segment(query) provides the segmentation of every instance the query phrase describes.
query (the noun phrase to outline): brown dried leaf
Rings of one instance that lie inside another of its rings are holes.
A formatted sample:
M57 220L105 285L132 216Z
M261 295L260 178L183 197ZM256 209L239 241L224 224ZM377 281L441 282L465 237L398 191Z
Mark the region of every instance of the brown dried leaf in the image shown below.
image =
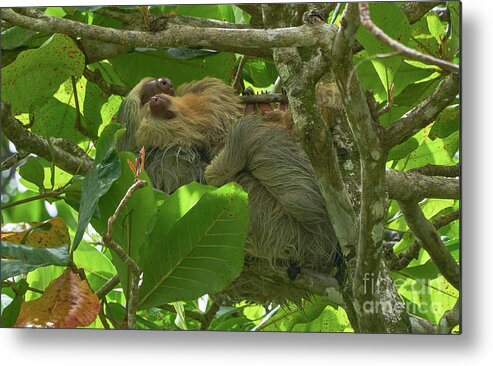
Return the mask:
M62 275L51 283L40 298L22 304L19 316L15 325L17 327L63 328L74 328L91 324L96 318L99 312L100 305L98 297L94 294L85 280L81 280L79 276L71 271L70 269L66 269Z
M70 238L67 227L65 224L63 219L58 217L42 222L35 222L18 224L15 230L7 231L2 230L1 239L12 243L23 244L31 247L40 248L47 248L58 247L64 244L70 244Z

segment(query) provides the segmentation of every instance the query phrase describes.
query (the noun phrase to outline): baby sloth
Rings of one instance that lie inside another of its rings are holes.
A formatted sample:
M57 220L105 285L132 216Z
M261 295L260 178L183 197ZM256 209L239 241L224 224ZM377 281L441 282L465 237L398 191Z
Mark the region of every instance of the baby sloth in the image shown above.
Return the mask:
M262 116L252 115L240 118L242 106L233 89L217 79L208 78L181 86L174 97L171 92L173 88L145 79L129 94L130 103L139 104L130 115L126 110L121 113L126 116L127 132L123 145L132 149L142 146L158 151L149 165L146 158L146 167L156 188L172 184L161 184L168 174L179 178L179 184L195 180L217 186L233 181L241 185L248 194L250 218L246 247L245 264L242 274L224 292L221 298L236 301L245 299L263 303L270 301L281 303L287 300L298 301L307 294L303 290L290 285L302 268L330 272L338 256L338 244L313 170L307 157L286 129L276 127ZM284 268L284 276L274 275L274 279L264 276L266 268ZM147 90L155 87L157 94L149 98ZM160 179L155 179L160 169Z

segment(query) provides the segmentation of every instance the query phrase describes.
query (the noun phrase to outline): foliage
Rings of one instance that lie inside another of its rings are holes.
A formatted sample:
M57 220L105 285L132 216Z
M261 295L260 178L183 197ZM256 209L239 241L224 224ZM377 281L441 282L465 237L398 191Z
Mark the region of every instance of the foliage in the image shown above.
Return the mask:
M19 51L16 59L2 68L2 99L12 105L13 114L33 132L42 136L63 137L75 143L95 160L94 168L83 177L66 173L39 156L32 155L22 161L9 181L2 182L2 224L17 224L17 233L2 233L2 326L32 326L55 327L121 327L127 320L126 307L130 292L130 272L122 258L100 245L108 230L108 221L136 178L126 163L135 157L129 153L117 153L114 146L121 132L114 122L122 97L108 93L86 79L83 69L98 70L111 84L130 88L145 76L172 76L175 85L209 76L218 77L230 84L239 56L232 53L182 48L158 49L134 49L105 60L86 65L85 57L73 38L60 34L47 36L16 26L2 29L2 50ZM190 329L325 332L353 331L343 309L320 298L295 305L283 306L240 303L219 307L207 296L225 288L242 271L244 247L248 224L247 194L234 182L218 189L193 183L182 187L170 196L153 189L146 174L142 173L141 179L149 183L131 197L115 222L113 239L143 270L136 323L138 329ZM380 107L390 102L391 108L380 117L381 126L387 127L431 94L443 76L436 67L390 55L377 57L392 52L361 27L356 37L364 49L353 56L356 71L364 89L371 90ZM405 45L457 63L459 14L457 3L450 2L450 18L444 21L435 13L429 13L411 25L397 3L371 3L373 21L390 35ZM390 151L386 166L403 171L431 164L449 166L458 164L460 112L457 100L440 113L433 123ZM437 324L445 311L453 308L459 293L449 285L427 253L421 248L418 257L392 275L409 312ZM169 13L248 24L250 16L234 5L151 6L150 14ZM242 72L242 79L256 90L272 90L278 73L272 61L248 57ZM397 202L390 200L385 227L399 234L392 251L398 255L404 253L416 240L403 218ZM47 8L46 12L59 17L119 28L124 25L97 11L102 7ZM459 208L459 201L450 199L426 199L419 204L426 217L431 221ZM440 228L441 239L455 259L459 260L459 223L454 221ZM121 282L99 299L95 293L117 274ZM51 312L53 304L61 300L60 308ZM129 13L139 11L131 7L120 10ZM97 320L100 306L104 317Z

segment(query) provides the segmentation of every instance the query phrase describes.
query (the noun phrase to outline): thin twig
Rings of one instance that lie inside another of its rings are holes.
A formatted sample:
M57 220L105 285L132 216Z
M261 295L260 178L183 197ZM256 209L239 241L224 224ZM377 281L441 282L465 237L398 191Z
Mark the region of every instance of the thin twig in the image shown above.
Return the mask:
M240 89L240 83L243 84L242 81L242 76L243 70L247 60L247 56L243 55L240 58L239 63L236 69L236 71L232 85L233 89L238 90Z
M8 203L0 206L1 211L2 210L11 207L30 202L42 199L53 198L57 198L61 195L65 193L65 189L60 189L62 190L57 190L46 192L33 196L20 200Z
M115 288L115 287L120 281L118 274L116 274L107 281L101 288L96 291L96 294L100 300L101 299L104 298L109 292Z
M130 292L128 301L127 302L127 320L129 329L136 329L136 314L138 302L139 282L140 276L142 272L137 263L126 253L124 249L112 240L114 225L118 216L128 202L135 191L147 185L146 181L137 178L134 183L130 186L125 195L119 204L113 215L108 218L107 231L105 236L103 239L103 243L117 255L128 268L132 275Z
M19 152L10 156L4 160L1 164L1 169L2 171L10 169L12 167L23 159L29 155L29 153L27 152Z
M85 67L83 74L86 79L91 82L99 86L99 88L105 92L105 93L122 96L125 96L129 93L130 89L122 86L111 84L105 81L99 69L96 69L94 72Z
M360 17L361 24L372 34L385 45L398 52L407 58L429 64L435 65L445 70L453 72L459 72L459 66L444 60L436 58L432 56L421 53L404 45L388 36L385 32L374 24L370 18L369 5L365 2L359 3Z

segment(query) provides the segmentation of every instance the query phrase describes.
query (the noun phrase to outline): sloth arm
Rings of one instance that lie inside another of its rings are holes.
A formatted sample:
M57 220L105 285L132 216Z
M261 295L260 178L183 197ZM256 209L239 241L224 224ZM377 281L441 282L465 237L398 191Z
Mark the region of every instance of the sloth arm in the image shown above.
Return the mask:
M237 175L246 168L249 156L249 143L254 137L254 131L249 120L252 119L247 117L233 123L230 131L227 136L224 147L212 161L205 171L205 178L207 183L214 186L221 186L230 181L234 181Z

